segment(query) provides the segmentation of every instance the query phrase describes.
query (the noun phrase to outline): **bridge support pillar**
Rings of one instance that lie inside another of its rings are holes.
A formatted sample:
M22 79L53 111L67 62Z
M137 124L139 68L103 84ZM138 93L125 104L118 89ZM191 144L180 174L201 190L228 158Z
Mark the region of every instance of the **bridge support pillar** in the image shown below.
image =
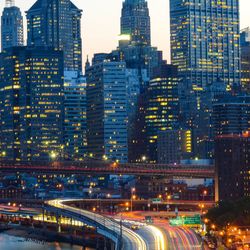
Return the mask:
M60 233L61 233L61 219L59 215L58 216L58 212L56 215L57 227L57 232Z

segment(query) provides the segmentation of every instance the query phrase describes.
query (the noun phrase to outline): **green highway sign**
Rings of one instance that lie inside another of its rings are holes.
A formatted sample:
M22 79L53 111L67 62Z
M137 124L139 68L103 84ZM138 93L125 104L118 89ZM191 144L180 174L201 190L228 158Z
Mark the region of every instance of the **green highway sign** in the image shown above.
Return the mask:
M200 215L196 215L192 217L178 217L174 219L170 219L170 225L173 226L188 226L197 225L201 225L201 219Z
M201 219L200 215L196 215L192 217L184 217L183 220L184 225L196 225L201 224Z
M152 204L158 204L162 203L162 199L160 198L155 198L153 199L152 200Z
M183 226L183 222L182 217L178 217L174 219L170 219L170 225L173 226Z

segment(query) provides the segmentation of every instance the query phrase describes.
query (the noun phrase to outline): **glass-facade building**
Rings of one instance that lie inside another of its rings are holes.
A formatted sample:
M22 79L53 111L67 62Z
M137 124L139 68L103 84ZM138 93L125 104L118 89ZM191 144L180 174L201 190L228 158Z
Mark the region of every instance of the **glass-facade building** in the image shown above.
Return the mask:
M86 136L87 125L86 124L86 78L81 75L75 71L64 71L64 106L65 110L64 131L64 158L71 160L82 160L86 152L87 145Z
M6 51L0 54L0 148L3 160L24 161L45 161L50 160L51 154L61 157L63 152L63 133L64 111L63 76L63 53L52 49L42 48L15 47L4 50Z
M81 28L81 19L82 11L75 6L70 0L37 0L33 6L27 11L27 19L28 37L27 42L28 46L46 46L55 48L64 51L64 66L65 70L72 71L82 71L82 51Z
M125 62L119 61L113 61L104 58L109 55L101 54L96 54L92 61L92 65L88 65L86 68L87 88L87 147L89 156L99 159L110 160L116 160L124 163L128 161L128 133L127 124L128 126L127 117L127 85L126 66Z
M241 83L243 90L245 90L249 95L250 91L250 27L246 28L241 31L240 39L241 51Z
M245 131L250 131L250 96L246 96L234 96L222 98L217 102L213 106L213 116L214 132L215 136L222 135L236 134L240 134Z
M148 5L147 1L143 0L125 0L123 3L121 22L121 35L128 35L129 37L130 43L134 45L138 44L142 44L150 46L151 44L151 34L150 19Z
M150 161L155 162L157 161L157 141L160 130L161 131L171 130L178 129L179 125L179 102L178 91L179 79L177 73L177 67L171 65L163 64L159 69L155 70L154 77L150 82L147 90L146 113L145 119L147 143L147 157Z
M18 46L22 46L24 41L23 36L23 18L21 12L19 8L15 6L6 6L3 11L1 19L1 40L2 50L3 50L10 47Z
M178 67L180 73L188 87L195 85L201 87L205 87L220 80L231 86L240 84L240 41L239 18L239 0L216 0L212 1L202 0L170 0L171 40L171 55L172 63Z
M208 133L206 127L213 126L207 118L205 127L203 123L199 123L200 117L202 113L207 112L209 108L206 108L213 100L202 100L202 96L210 87L219 82L227 86L227 91L230 91L240 86L241 73L240 70L240 41L239 18L239 0L216 0L212 1L202 0L170 0L170 19L171 41L171 63L178 66L179 76L182 78L179 91L180 101L180 109L181 125L183 129L191 130L194 153L193 157L207 157L203 146L213 140Z
M141 79L141 93L146 89L144 87L146 83L142 81L144 76L139 74L143 69L147 70L148 77L151 77L153 72L153 68L159 66L162 58L162 52L157 50L157 48L151 46L151 27L149 11L148 4L146 0L125 0L123 3L121 18L121 35L118 50L122 52L121 59L125 61L127 68L136 69L138 70L139 75L138 75Z

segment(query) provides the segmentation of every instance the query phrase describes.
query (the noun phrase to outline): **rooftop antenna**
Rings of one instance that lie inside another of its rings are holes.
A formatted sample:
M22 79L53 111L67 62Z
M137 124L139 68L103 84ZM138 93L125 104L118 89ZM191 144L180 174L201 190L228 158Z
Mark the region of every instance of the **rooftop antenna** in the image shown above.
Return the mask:
M11 7L15 6L15 0L5 0L6 6L7 7Z

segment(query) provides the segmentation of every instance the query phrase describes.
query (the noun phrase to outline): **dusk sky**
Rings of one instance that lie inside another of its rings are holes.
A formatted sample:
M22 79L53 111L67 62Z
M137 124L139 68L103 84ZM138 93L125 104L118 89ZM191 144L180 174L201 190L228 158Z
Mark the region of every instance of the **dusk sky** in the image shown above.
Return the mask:
M76 5L83 10L82 29L83 46L84 60L87 54L91 57L93 53L102 52L108 52L117 47L117 44L120 27L120 21L121 9L123 0L72 0ZM148 0L149 4L152 27L152 45L157 46L159 49L164 51L165 58L169 59L169 0ZM250 5L250 0L240 0L241 8L241 29L250 26L250 19L249 15ZM16 5L20 7L24 11L31 7L35 0L16 0ZM2 10L4 4L4 0L0 0L0 9Z

